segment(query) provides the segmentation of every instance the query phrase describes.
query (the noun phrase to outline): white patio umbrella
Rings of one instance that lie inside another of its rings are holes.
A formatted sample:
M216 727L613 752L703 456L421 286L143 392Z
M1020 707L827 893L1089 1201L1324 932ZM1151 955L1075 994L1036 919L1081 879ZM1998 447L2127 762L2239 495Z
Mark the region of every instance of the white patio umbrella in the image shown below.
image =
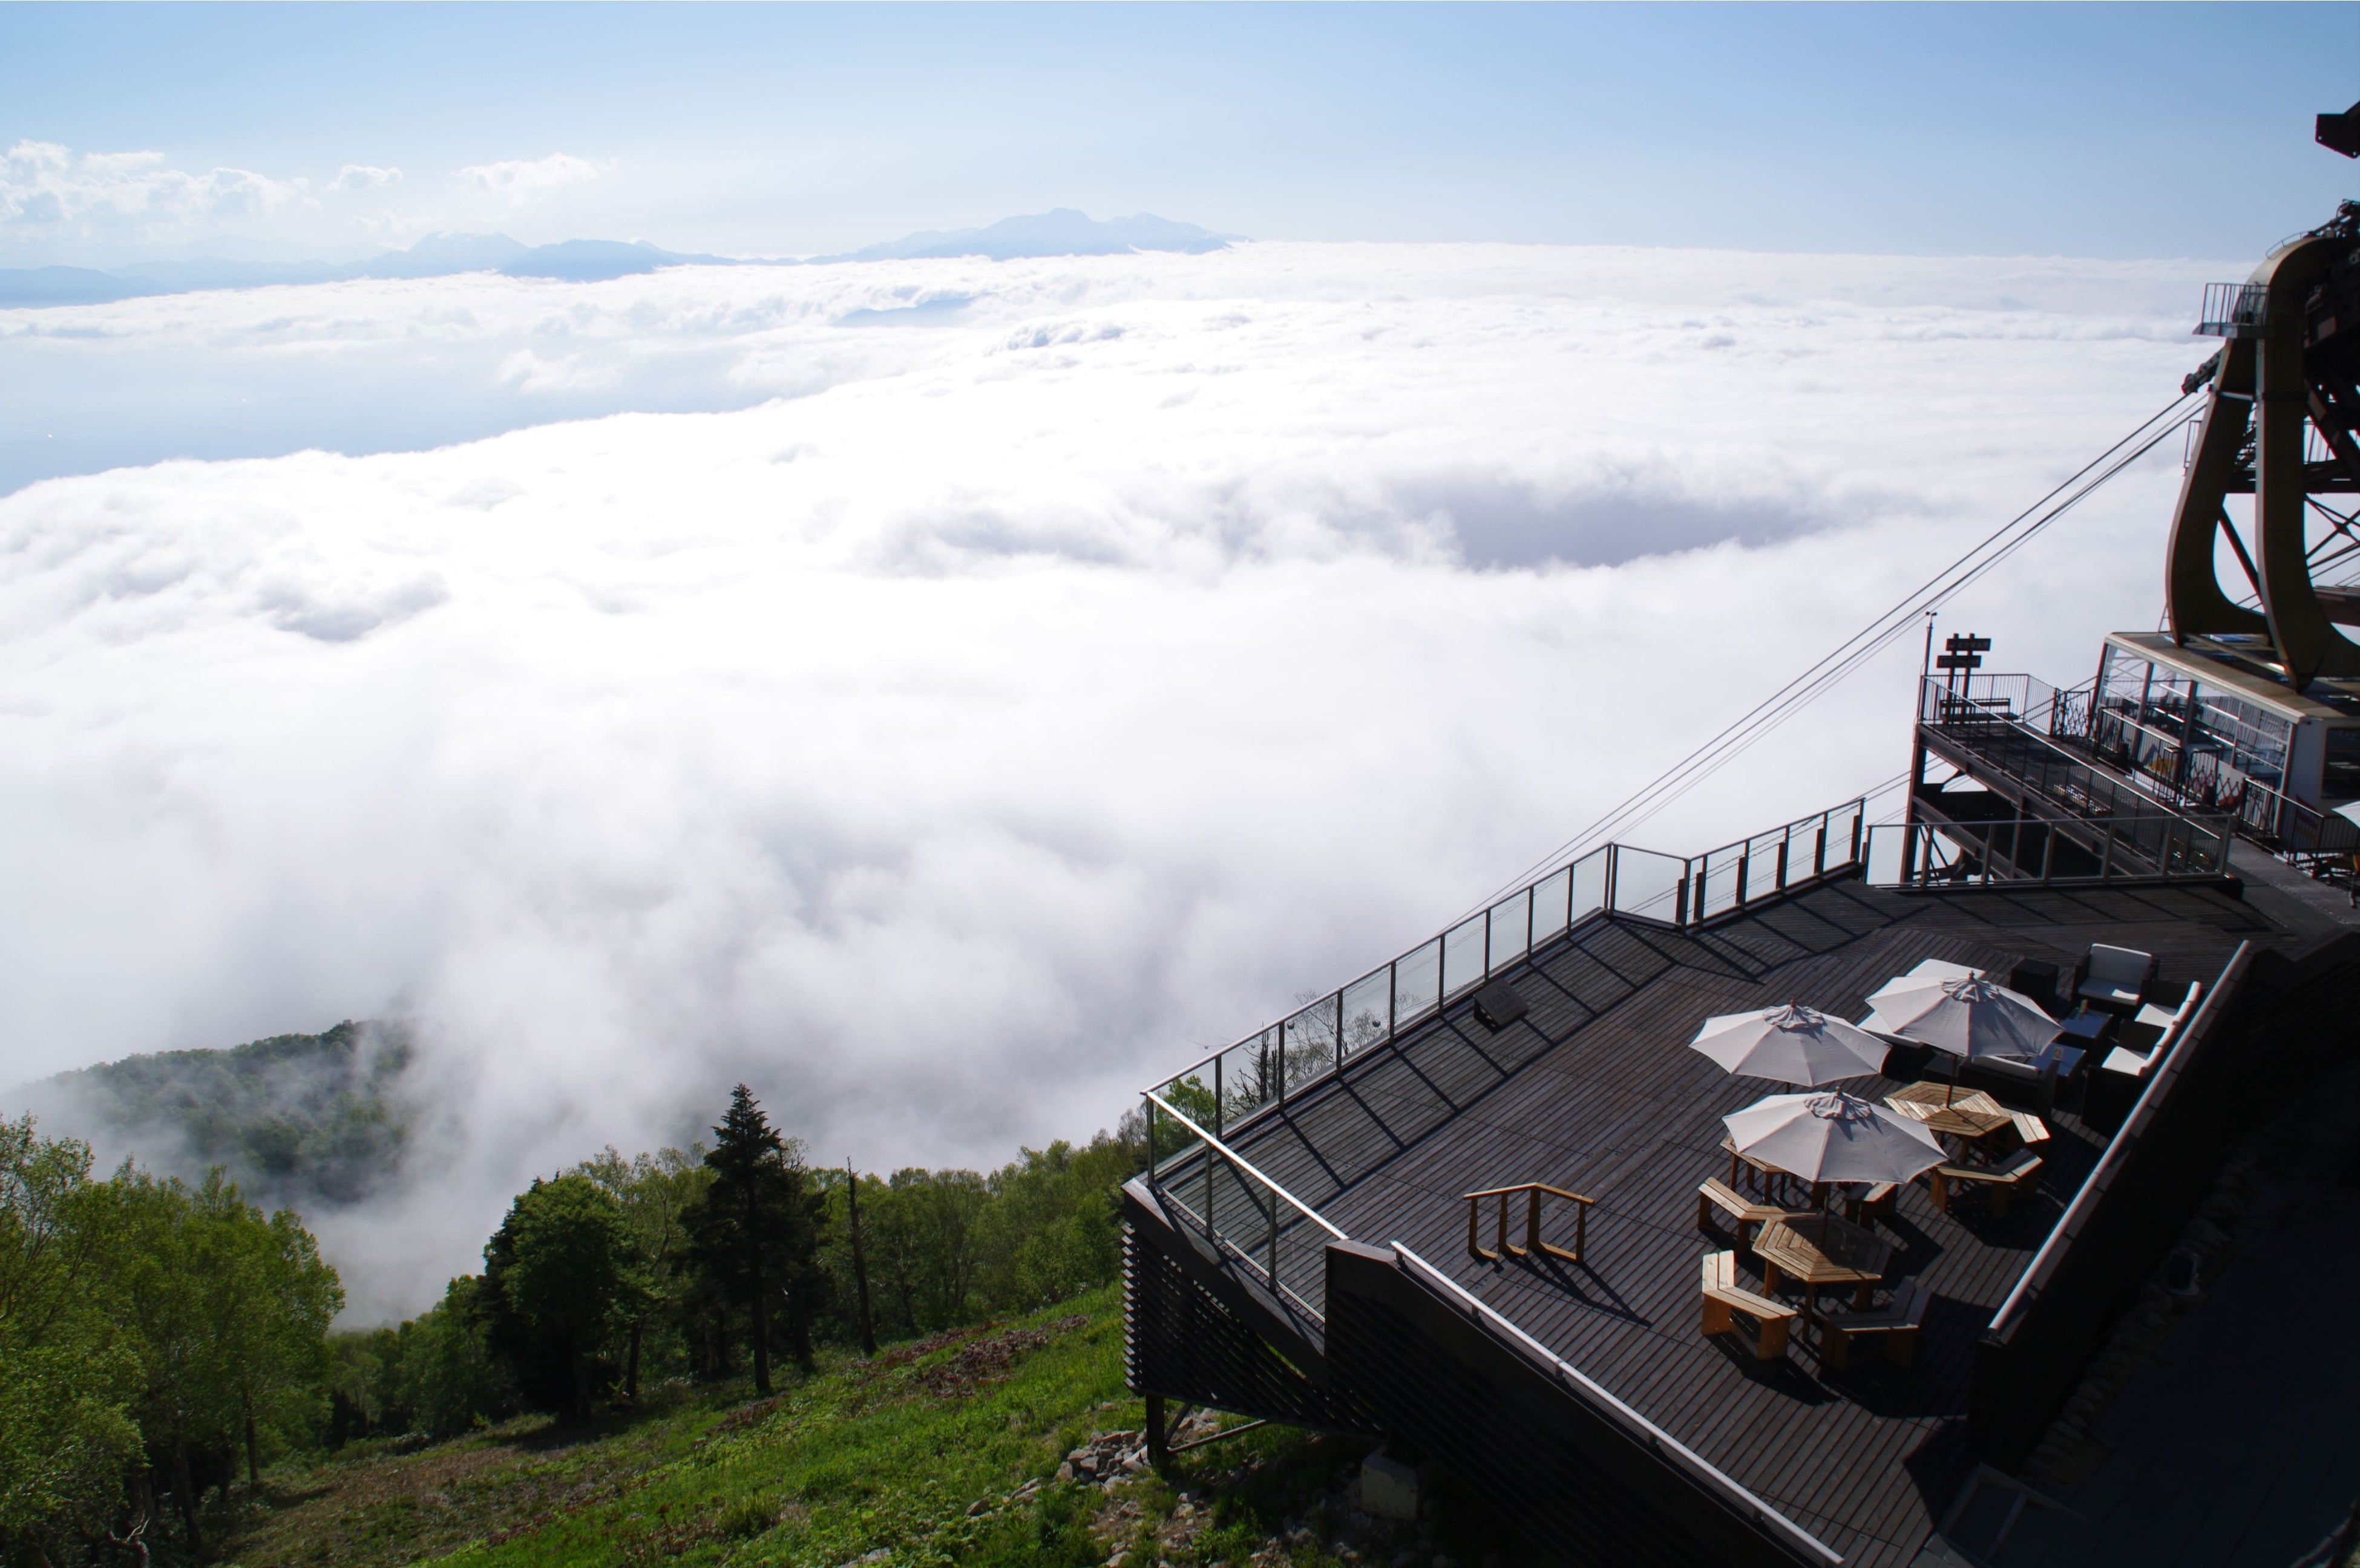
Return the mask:
M1889 1048L1885 1041L1850 1023L1791 1002L1780 1007L1708 1018L1690 1045L1730 1073L1794 1084L1817 1085L1880 1072Z
M1953 978L1935 982L1924 987L1885 994L1875 1002L1879 1015L1892 1023L1895 1035L1926 1043L1960 1057L2032 1056L2061 1034L2059 1023L2029 997L1983 978Z
M1839 1092L1816 1091L1769 1096L1722 1119L1734 1147L1743 1154L1811 1182L1903 1182L1945 1160L1946 1154L1933 1134L1921 1124L1888 1113L1863 1099Z
M1978 1057L2031 1058L2063 1033L2056 1020L2028 997L1983 978L1954 978L1937 981L1925 987L1881 995L1876 1003L1878 1016L1891 1024L1895 1035L1928 1044L1954 1057L1952 1081L1956 1083L1958 1063Z

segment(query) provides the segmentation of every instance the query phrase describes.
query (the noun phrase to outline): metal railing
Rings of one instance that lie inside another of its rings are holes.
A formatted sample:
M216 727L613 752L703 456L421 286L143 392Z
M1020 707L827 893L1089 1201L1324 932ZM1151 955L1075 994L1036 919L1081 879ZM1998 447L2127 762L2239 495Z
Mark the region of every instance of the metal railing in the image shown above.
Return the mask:
M2224 762L2216 751L2196 746L2122 709L2103 707L2092 714L2084 732L2092 756L2123 771L2144 789L2180 806L2229 816L2236 833L2289 859L2360 853L2360 828L2339 815L2309 806Z
M1832 876L1850 875L1860 856L1864 801L1854 800L1697 856L1683 857L1613 844L1601 846L1290 1015L1195 1062L1146 1090L1207 1127L1216 1138L1344 1068L1351 1060L1434 1016L1491 978L1590 920L1614 915L1686 930L1733 914L1749 904Z
M1261 1276L1271 1293L1318 1320L1325 1314L1325 1249L1328 1241L1348 1239L1345 1232L1268 1177L1199 1123L1152 1091L1144 1094L1151 1154L1150 1182L1159 1195L1195 1223L1213 1247Z
M2099 862L2094 876L2084 867L2075 879L2113 880L2133 876L2166 878L2218 877L2225 872L2231 822L2226 812L2198 815L2131 783L2060 740L2060 725L2084 712L2073 697L2026 676L1998 676L1957 682L1928 677L1920 685L1920 728L1964 753L1972 773L1983 782L2013 786L2017 794L2014 822L1960 822L1970 828L2040 826L2047 840L2062 833ZM1900 884L1913 883L1912 839L1904 838ZM2049 866L2050 880L2070 868ZM1939 810L1939 798L1918 796Z
M2193 330L2193 334L2234 338L2258 336L2266 321L2267 286L2255 283L2216 283L2205 285L2200 321Z
M1993 820L1964 819L1877 824L1869 828L1863 875L1869 885L1883 887L1927 889L2003 885L2075 886L2114 883L2216 880L2226 872L2229 834L2225 822L2210 829L2193 819L2165 818L2161 843L2147 844L2148 854L2133 857L2117 824L2101 824L2096 846L2084 845L2060 833L2055 819L2016 816Z
M1929 680L1942 695L1921 697L1921 721L1929 708L1940 713L1947 726L1997 721L2017 723L2123 775L2141 792L2181 812L2203 819L2230 817L2231 831L2290 860L2360 854L2360 825L2301 802L2225 762L2218 751L2166 730L2123 708L2096 704L2092 682L2060 690L2025 674L1975 674L1953 684Z
M1513 1322L1396 1239L1389 1244L1398 1258L1419 1279L1467 1318L1487 1328L1553 1379L1561 1389L1662 1462L1685 1474L1690 1481L1729 1508L1808 1561L1834 1568L1843 1561L1841 1555L1636 1410L1550 1350Z

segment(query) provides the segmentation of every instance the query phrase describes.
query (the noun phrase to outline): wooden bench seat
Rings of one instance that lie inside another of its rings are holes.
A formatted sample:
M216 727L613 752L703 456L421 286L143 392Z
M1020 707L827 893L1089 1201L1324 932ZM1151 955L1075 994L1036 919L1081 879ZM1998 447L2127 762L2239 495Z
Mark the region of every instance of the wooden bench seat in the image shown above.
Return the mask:
M1881 1337L1885 1359L1896 1366L1909 1367L1930 1293L1914 1279L1898 1284L1888 1305L1876 1311L1824 1316L1820 1321L1820 1358L1826 1368L1841 1371L1850 1367L1854 1341Z
M1898 1184L1894 1182L1879 1182L1869 1186L1863 1194L1849 1201L1852 1219L1857 1223L1866 1225L1879 1219L1891 1223L1895 1216L1897 1205Z
M1711 1212L1716 1206L1738 1221L1737 1238L1742 1246L1751 1250L1752 1226L1775 1221L1784 1216L1788 1211L1779 1206L1757 1202L1746 1196L1719 1179L1709 1179L1699 1186L1698 1227L1710 1231Z
M1723 1250L1704 1255L1701 1272L1702 1331L1708 1337L1734 1331L1734 1314L1741 1312L1755 1319L1759 1325L1754 1354L1760 1360L1778 1359L1785 1355L1793 1320L1798 1315L1796 1308L1743 1289L1736 1280L1734 1250Z
M2034 1188L2043 1161L2039 1157L2022 1150L2005 1166L1983 1168L1941 1165L1929 1173L1930 1194L1936 1208L1948 1213L1956 1195L1955 1188L1979 1186L1986 1190L1994 1216L2005 1215L2013 1194Z

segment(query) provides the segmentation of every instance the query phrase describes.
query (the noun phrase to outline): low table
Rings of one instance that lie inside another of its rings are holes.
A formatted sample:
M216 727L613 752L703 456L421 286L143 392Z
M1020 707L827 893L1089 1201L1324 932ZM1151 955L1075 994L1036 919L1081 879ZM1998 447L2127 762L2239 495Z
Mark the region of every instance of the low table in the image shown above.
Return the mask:
M1885 1104L1897 1114L1921 1123L1937 1135L1950 1135L1974 1143L2012 1124L2011 1114L1988 1094L1974 1090L1959 1090L1950 1083L1923 1081L1885 1097Z
M1775 1291L1783 1275L1805 1285L1803 1314L1807 1322L1814 1320L1814 1299L1819 1287L1828 1284L1854 1284L1856 1308L1869 1309L1873 1290L1882 1279L1895 1247L1867 1229L1831 1214L1790 1214L1765 1225L1755 1239L1754 1250L1764 1269L1765 1295Z

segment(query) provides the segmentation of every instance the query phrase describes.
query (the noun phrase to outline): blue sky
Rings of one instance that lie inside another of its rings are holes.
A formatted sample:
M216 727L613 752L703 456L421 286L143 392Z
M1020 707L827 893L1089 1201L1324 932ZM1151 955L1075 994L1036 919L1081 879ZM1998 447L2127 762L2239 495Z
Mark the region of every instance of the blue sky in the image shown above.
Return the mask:
M2354 166L2310 145L2310 116L2360 98L2360 5L1015 6L13 5L0 11L0 146L45 145L52 176L127 175L90 157L139 152L199 192L169 224L108 212L63 222L25 206L27 159L12 162L19 209L0 242L0 266L236 251L360 252L437 228L500 228L534 241L593 234L737 254L803 254L1063 205L1103 215L1145 210L1264 238L1629 243L1821 251L2241 256L2360 191Z

